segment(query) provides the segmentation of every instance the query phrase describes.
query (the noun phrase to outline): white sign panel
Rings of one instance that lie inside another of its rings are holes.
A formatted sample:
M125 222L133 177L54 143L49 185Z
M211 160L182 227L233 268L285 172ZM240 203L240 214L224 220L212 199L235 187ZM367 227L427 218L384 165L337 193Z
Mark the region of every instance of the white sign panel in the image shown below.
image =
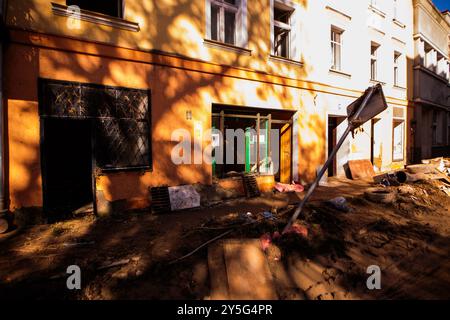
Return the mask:
M169 187L169 195L171 206L171 210L173 211L186 209L200 207L200 194L196 191L194 187L190 185L185 185L187 186Z

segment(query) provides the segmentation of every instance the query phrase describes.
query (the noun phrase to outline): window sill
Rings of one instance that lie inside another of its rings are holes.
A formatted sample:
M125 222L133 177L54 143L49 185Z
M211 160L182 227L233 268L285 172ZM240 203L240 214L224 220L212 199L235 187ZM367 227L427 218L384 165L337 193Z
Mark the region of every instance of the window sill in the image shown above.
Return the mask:
M142 166L138 167L107 167L103 168L99 167L101 174L110 174L124 172L140 172L144 174L148 172L153 172L152 166Z
M204 39L204 45L211 48L221 49L231 51L237 53L246 55L251 56L252 52L252 51L246 48L241 47L225 43L220 42L213 40L208 39Z
M374 79L370 79L370 83L373 84L380 84L384 86L386 85L386 83L382 81Z
M270 55L269 58L269 60L276 62L279 62L294 65L299 67L303 67L303 62L298 61L287 58L274 55Z
M393 21L393 23L402 28L404 28L407 26L398 20L394 18L392 21Z
M346 77L350 79L352 77L351 74L338 70L331 68L329 70L330 73Z
M404 91L408 90L406 89L408 88L401 86L397 85L393 85L393 88L396 89Z
M376 7L372 5L369 5L369 9L373 12L377 14L383 18L387 17L386 16L386 12L385 14L383 11Z
M133 22L123 19L94 12L86 10L80 9L80 16L75 16L72 11L68 11L68 6L55 3L51 2L52 9L52 13L55 15L82 20L96 24L109 26L115 28L136 32L141 31L138 23Z
M369 24L369 28L383 35L384 36L387 34L383 31L374 26L370 25Z

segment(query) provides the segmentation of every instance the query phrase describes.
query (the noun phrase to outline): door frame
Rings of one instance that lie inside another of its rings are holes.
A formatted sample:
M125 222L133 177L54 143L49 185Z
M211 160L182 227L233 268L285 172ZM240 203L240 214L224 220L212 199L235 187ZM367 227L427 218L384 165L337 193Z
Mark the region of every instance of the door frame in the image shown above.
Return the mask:
M341 114L330 112L326 112L325 114L326 118L325 122L326 122L325 132L326 136L325 143L326 158L328 158L329 154L329 142L328 144L329 136L328 131L329 123L329 119L330 117L337 118L337 123L336 130L342 122L346 120L347 116L346 114ZM339 176L338 171L338 153L336 153L335 158L335 164L336 162L335 171L335 175L333 176ZM338 134L336 131L336 142L338 139ZM327 173L328 175L328 171L327 169Z
M47 213L49 212L48 195L48 169L46 156L47 144L45 134L45 126L46 121L51 120L65 119L65 117L50 116L40 115L39 119L40 123L40 156L41 166L42 188L42 195L43 211L47 220L51 217ZM90 125L91 145L91 170L92 188L93 210L94 215L97 215L97 208L96 185L96 179L95 172L97 167L96 164L95 152L94 124L94 120L90 118L78 118L74 117L69 120L78 121L89 121Z
M285 133L288 129L290 132L290 137L289 135L290 143L290 155L289 176L289 180L288 184L292 183L293 177L293 137L294 125L292 119L290 121L286 123L286 127L284 131ZM281 168L281 157L282 149L281 142L282 132L283 126L280 130L280 157L279 162L280 160L280 166L279 171L280 169L280 183L281 181L281 175L282 177Z

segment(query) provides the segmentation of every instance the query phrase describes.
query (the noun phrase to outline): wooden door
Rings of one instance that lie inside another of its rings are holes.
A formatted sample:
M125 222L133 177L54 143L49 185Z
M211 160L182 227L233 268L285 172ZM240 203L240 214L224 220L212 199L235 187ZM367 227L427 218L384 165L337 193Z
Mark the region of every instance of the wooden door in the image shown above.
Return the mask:
M292 127L290 124L286 124L281 130L280 145L280 182L283 183L290 184L292 175L291 173L292 161Z

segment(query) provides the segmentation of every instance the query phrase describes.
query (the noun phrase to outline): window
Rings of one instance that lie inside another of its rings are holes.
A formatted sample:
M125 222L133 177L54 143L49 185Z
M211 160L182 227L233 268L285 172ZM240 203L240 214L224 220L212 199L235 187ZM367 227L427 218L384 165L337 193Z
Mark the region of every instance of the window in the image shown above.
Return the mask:
M394 120L393 123L393 161L400 161L404 159L404 136L405 124L404 120Z
M342 68L342 39L343 31L332 27L331 32L331 69L340 71Z
M399 1L395 0L393 2L393 14L394 20L399 20L398 15L398 2Z
M394 86L398 86L400 85L400 81L399 76L400 76L399 72L400 62L401 53L397 52L394 52Z
M378 53L379 45L374 43L372 43L371 46L371 60L370 64L371 68L370 70L371 74L370 73L371 79L372 80L378 80L378 74L377 76L378 70Z
M212 40L232 45L244 47L247 45L246 26L246 0L207 0L207 38Z
M94 141L96 165L100 168L106 170L137 169L146 169L151 168L150 111L150 92L146 90L133 89L51 80L40 79L40 115L46 117L57 117L79 119L90 119L93 124L92 134Z
M119 18L123 18L123 0L111 0L107 1L101 0L66 0L66 5L69 6L74 5L78 6L81 10L87 10Z
M444 126L444 121L445 117L443 117L443 111L433 110L432 117L432 145L442 145L444 141L445 137L443 132Z
M275 2L273 8L273 54L280 57L288 58L292 58L291 52L292 44L292 18L294 9L286 6L278 2Z

